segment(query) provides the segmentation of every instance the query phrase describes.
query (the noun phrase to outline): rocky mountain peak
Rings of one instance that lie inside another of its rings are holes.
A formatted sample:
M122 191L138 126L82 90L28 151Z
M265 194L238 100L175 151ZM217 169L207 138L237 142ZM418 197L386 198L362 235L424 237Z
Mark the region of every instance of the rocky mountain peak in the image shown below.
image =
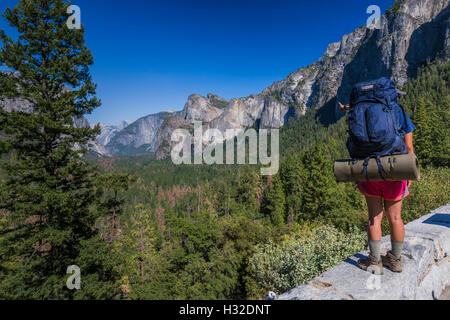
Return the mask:
M266 89L262 94L280 97L285 104L293 104L310 108L326 108L323 113L328 117L325 121L334 121L338 116L336 112L336 98L347 102L351 88L355 83L384 76L392 79L400 86L404 84L409 77L414 77L419 67L439 57L448 59L449 31L449 0L405 0L397 2L386 14L381 17L381 29L369 29L364 26L357 28L354 32L343 36L341 40L329 45L324 55L316 62L291 74L284 80L276 83Z

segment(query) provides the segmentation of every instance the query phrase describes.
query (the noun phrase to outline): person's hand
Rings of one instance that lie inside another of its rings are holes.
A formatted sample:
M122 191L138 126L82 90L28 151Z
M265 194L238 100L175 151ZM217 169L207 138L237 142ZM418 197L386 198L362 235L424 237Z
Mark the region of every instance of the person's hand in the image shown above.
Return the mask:
M346 111L350 109L350 106L346 105L344 105L340 102L338 100L339 108L340 112L342 112Z

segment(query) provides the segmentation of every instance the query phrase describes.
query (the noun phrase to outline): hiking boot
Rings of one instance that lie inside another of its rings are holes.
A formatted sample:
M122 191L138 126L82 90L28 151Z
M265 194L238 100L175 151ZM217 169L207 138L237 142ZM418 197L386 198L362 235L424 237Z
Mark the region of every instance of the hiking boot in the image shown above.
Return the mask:
M386 255L387 256L382 256L382 264L386 267L393 272L398 272L398 273L402 272L402 262L401 257L398 259L393 255L391 251L388 251Z
M381 260L378 261L373 257L369 254L369 256L365 259L359 259L357 262L358 266L362 269L375 275L382 275L384 274L383 269L383 265Z

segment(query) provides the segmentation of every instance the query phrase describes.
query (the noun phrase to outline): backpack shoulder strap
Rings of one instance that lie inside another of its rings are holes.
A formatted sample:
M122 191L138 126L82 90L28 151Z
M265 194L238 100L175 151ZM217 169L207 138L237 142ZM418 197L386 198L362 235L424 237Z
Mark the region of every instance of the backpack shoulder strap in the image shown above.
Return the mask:
M401 111L404 118L405 123L406 122L407 114L405 110L401 104L399 102L398 105ZM399 126L399 124L397 120L396 126L397 128L398 126L397 130L399 131L402 129ZM396 119L398 120L400 119Z

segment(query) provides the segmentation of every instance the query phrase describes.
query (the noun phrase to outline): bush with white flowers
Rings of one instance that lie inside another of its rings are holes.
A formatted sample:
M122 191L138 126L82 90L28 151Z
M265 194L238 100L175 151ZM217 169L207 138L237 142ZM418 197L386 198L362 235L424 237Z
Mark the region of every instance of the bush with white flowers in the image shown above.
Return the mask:
M259 245L255 248L255 252L249 260L249 268L252 278L262 287L266 290L272 290L278 293L283 293L295 287L306 283L327 270L343 261L348 257L364 249L367 242L367 234L355 228L348 232L344 232L339 230L334 227L325 225L317 228L313 230L310 237L302 239L289 239L280 244L270 242L264 245Z

